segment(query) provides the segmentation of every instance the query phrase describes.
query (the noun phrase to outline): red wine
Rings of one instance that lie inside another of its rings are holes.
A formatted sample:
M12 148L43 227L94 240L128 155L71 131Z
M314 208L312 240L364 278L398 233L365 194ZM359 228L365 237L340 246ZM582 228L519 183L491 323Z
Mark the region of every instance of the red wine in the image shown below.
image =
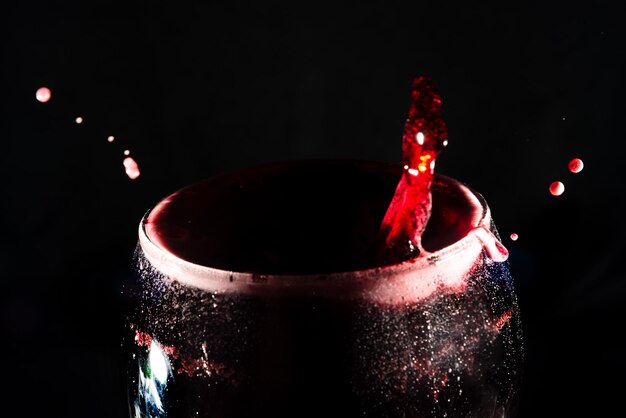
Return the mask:
M402 146L404 171L380 227L380 238L378 259L387 264L406 260L425 253L422 243L422 236L431 215L431 187L437 155L447 144L447 130L441 112L441 98L431 79L422 76L413 80L411 92L411 103L404 129Z
M223 175L185 188L162 201L144 218L135 262L139 285L135 312L130 313L128 337L131 412L137 417L320 417L371 417L508 416L515 403L522 355L519 316L507 264L492 260L487 230L491 230L491 216L482 198L454 180L435 175L432 187L432 214L422 238L429 255L387 267L372 259L371 250L379 236L378 225L403 167L385 163L314 161L266 165Z
M269 165L241 171L233 175L219 176L185 188L164 200L150 213L145 222L146 231L153 241L182 259L198 264L228 270L269 274L311 274L359 270L384 265L370 255L378 235L378 224L394 191L394 179L403 171L395 164L352 163L325 161L311 161ZM440 181L434 184L435 206L439 209L433 212L433 221L424 234L424 246L432 252L458 240L471 229L471 207L462 201L461 192Z

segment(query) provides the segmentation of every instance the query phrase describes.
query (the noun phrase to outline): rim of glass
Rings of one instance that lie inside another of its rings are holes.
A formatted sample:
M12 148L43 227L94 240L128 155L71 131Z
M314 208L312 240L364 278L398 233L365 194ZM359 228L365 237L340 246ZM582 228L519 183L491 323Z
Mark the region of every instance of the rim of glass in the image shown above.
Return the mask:
M466 276L483 252L485 230L491 229L491 213L485 199L478 193L460 181L437 173L434 180L456 188L467 200L468 205L473 208L471 212L470 231L452 244L425 255L399 263L358 270L316 274L264 274L226 270L194 263L183 259L163 248L151 240L145 229L145 222L152 211L169 196L162 199L145 213L140 222L138 232L141 251L151 266L164 276L186 285L213 292L264 293L276 290L315 292L321 289L326 291L333 289L332 293L353 293L366 294L380 302L391 301L399 298L389 293L403 293L402 301L415 298L405 296L413 294L419 300L439 287L457 288L464 285ZM340 164L384 165L389 166L389 162L375 161L331 160ZM265 166L291 164L299 164L310 160L269 163ZM237 171L223 175L236 174Z

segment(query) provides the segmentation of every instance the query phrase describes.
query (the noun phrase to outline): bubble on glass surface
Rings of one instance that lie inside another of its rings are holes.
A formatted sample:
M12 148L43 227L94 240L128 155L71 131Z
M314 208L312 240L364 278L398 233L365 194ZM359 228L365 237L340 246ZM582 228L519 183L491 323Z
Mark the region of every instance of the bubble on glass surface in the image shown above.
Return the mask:
M39 102L44 103L48 102L51 98L51 91L49 88L45 87L40 87L36 92L36 98Z
M240 301L233 303L230 297L215 292L209 293L182 284L165 276L153 267L142 254L136 252L134 264L141 284L140 302L135 313L131 314L132 354L138 354L138 363L153 363L152 375L158 384L165 374L163 358L167 359L170 378L167 382L168 389L161 400L168 416L190 416L201 410L201 416L209 413L213 401L200 397L196 401L178 405L167 404L169 395L182 385L197 385L201 388L237 388L245 375L237 361L249 343L251 330L250 317L246 315L245 304ZM136 417L161 417L166 415L150 414L148 404L144 401L146 388L151 390L149 382L145 382L144 395L133 391L131 395L142 414ZM151 352L153 344L158 344L160 352Z
M564 193L565 187L563 183L559 181L555 181L553 182L552 182L549 188L550 193L554 196L559 196L563 194Z
M368 399L367 409L374 408L373 416L386 416L390 413L401 416L472 416L471 403L483 398L479 416L500 417L514 402L517 395L516 388L522 353L518 343L521 339L521 327L511 278L505 263L486 259L470 273L468 288L461 292L440 291L422 302L385 308L365 304L360 307L355 334L358 336L356 346L357 355L353 367L355 377L351 384L363 399ZM501 361L493 362L494 357L503 356Z

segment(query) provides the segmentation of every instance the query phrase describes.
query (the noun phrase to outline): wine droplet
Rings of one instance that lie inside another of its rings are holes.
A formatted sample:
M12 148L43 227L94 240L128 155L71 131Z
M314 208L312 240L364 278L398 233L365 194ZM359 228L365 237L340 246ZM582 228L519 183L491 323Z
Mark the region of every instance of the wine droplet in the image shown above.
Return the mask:
M115 137L111 135L112 136L108 136L107 139L107 141L110 143L114 141L115 139Z
M132 180L136 179L140 174L140 171L136 162L132 157L127 157L123 160L123 164L125 168L125 171L129 178Z
M550 193L554 196L558 196L562 195L565 189L564 185L562 182L558 181L553 181L555 182L552 182L549 188Z
M509 255L508 250L504 246L490 230L483 226L481 226L474 229L475 234L477 238L481 241L482 245L490 259L497 262L503 262L507 260Z
M513 241L517 241L519 237L517 233L511 233L510 235L510 239Z
M130 155L130 151L128 150L124 150L123 154L126 156Z
M574 173L578 173L582 171L584 167L584 164L582 160L577 158L573 158L568 164L568 168L570 172Z
M413 81L411 91L411 103L404 129L402 146L404 171L379 229L378 260L383 263L395 263L426 254L421 242L421 238L431 213L431 186L434 174L435 161L439 152L447 145L447 130L441 112L441 97L432 80L422 76Z
M75 121L76 124L82 124L83 122L83 118L79 116L79 117L76 118Z
M49 88L45 87L40 87L36 92L36 98L39 102L44 103L48 102L51 98L51 91Z

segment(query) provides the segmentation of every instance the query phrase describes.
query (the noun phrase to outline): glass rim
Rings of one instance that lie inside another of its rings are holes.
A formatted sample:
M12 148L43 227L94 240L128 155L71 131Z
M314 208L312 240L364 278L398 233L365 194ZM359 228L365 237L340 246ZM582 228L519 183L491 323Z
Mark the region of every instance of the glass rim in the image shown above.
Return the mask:
M162 199L145 213L139 224L139 247L150 266L166 277L185 285L205 291L220 293L248 293L252 294L305 293L316 295L322 293L348 297L358 295L380 303L403 303L423 299L441 287L462 291L466 284L466 277L481 255L485 246L485 232L491 229L491 212L485 200L480 194L461 182L445 175L435 174L435 181L454 187L463 194L472 210L469 232L450 245L416 258L398 263L357 270L315 274L264 274L226 270L194 263L183 259L155 243L148 235L145 229L145 221L154 209L169 197ZM331 160L341 164L390 165L384 161ZM312 160L272 162L264 165L296 164Z

